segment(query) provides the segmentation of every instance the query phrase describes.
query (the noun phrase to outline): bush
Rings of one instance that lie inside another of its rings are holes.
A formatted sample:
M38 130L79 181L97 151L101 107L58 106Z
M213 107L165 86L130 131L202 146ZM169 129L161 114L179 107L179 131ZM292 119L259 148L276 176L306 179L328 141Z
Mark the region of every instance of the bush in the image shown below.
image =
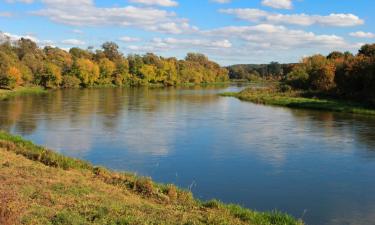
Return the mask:
M139 193L147 196L151 196L153 194L154 190L153 183L151 179L149 178L138 178L135 183L134 185L134 189Z
M77 213L65 210L62 211L56 214L52 220L52 224L55 225L82 225L87 224L86 220Z
M74 76L64 76L62 80L62 87L65 88L79 88L80 86L81 80Z
M296 67L293 71L288 74L286 79L286 83L293 87L297 89L307 89L308 87L308 80L309 76L307 72L304 68L300 67Z
M174 185L168 185L167 188L167 194L169 198L171 201L175 201L176 200L178 196L177 189Z

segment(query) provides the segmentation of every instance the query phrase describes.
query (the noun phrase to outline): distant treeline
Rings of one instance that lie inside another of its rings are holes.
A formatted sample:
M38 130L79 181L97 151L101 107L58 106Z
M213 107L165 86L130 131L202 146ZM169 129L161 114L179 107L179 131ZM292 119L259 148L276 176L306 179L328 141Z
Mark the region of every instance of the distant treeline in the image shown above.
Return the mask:
M133 86L154 84L159 85L172 86L184 83L191 83L198 84L202 83L223 82L229 80L227 69L221 67L216 63L209 60L205 55L197 53L189 53L184 60L179 60L175 58L164 58L151 53L143 55L131 55L125 56L119 52L119 48L117 44L112 42L107 42L102 45L102 49L94 51L92 48L85 49L75 48L71 48L69 52L55 47L49 47L39 48L36 43L28 39L21 39L17 41L4 40L0 44L0 88L5 88L12 89L18 86L35 85L39 85L49 88L65 88L82 87L105 86Z
M300 64L296 65L291 72L284 79L286 84L291 86L294 89L306 90L341 98L359 101L375 105L375 44L367 44L362 46L356 55L346 52L344 53L335 51L326 56L320 55L316 55L309 57L303 59Z
M363 102L371 105L375 105L375 44L367 44L362 46L356 55L349 52L342 52L334 51L327 56L319 55L315 55L302 59L301 62L294 64L280 64L276 62L272 62L268 64L255 65L251 64L247 65L235 65L227 67L231 79L244 79L253 80L261 78L274 79L282 81L284 91L289 90L301 90L310 93L332 97Z
M241 64L229 66L227 68L229 72L229 75L230 79L236 79L255 80L261 78L281 78L292 71L293 67L297 64L281 64L277 62L272 62L268 64Z

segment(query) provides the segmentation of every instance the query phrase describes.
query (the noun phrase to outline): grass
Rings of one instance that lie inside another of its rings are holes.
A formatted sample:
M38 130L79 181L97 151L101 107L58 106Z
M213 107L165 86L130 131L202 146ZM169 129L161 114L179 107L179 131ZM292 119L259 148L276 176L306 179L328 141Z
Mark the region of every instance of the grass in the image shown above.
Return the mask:
M323 99L304 97L300 97L304 94L295 91L281 92L276 90L272 87L266 87L264 88L248 88L238 93L231 93L233 92L219 94L222 96L233 97L239 98L241 100L248 101L259 104L271 105L288 107L293 108L299 108L330 111L349 113L356 114L371 115L375 115L375 109L366 106L362 104L346 101L331 99Z
M241 224L264 225L302 225L303 222L281 212L256 212L237 205L227 205L216 200L202 202L194 198L189 191L182 190L173 185L167 185L155 183L150 178L140 177L127 173L116 172L100 167L96 167L87 162L64 156L16 136L0 131L0 224L49 224L53 225L106 224L110 225L133 224Z
M6 100L13 97L26 95L35 94L41 94L48 93L46 92L48 91L43 88L38 86L35 86L31 87L20 87L13 90L1 89L0 90L0 100Z

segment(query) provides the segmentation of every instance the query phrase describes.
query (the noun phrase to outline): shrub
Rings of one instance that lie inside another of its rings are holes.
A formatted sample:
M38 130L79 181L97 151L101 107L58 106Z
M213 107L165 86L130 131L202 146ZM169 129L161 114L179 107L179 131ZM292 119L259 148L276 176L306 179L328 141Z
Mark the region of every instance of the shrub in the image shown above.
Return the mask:
M291 72L287 75L286 82L288 84L295 88L300 89L304 89L308 88L308 80L309 76L306 70L306 69L301 66L298 66Z
M82 225L87 224L86 220L77 213L65 210L62 211L56 214L52 220L52 224L55 225Z
M215 209L219 209L223 204L219 201L214 199L215 200L211 200L207 202L203 203L203 206L207 208Z
M134 185L134 189L139 193L148 196L152 195L154 191L153 183L151 179L149 178L138 178L135 183Z
M64 76L62 80L62 87L65 88L79 88L80 86L81 80L74 76Z
M168 186L167 184L167 195L171 201L175 201L176 200L178 196L177 189L174 185L169 184Z

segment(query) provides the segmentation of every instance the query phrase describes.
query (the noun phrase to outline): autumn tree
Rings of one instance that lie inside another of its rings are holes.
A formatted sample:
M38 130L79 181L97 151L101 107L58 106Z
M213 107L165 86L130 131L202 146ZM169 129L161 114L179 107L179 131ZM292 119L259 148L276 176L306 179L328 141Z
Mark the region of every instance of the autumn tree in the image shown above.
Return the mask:
M58 88L62 82L62 72L60 67L50 62L46 62L41 71L38 75L39 83L41 85L44 87L49 88Z
M99 80L100 84L105 85L111 84L112 82L112 77L116 69L116 65L110 60L108 58L104 58L99 61L99 65L100 73Z
M13 89L23 84L22 75L20 71L14 66L12 66L7 69L0 74L0 86L3 88Z
M98 79L99 79L100 73L99 66L92 61L88 59L82 58L78 58L75 62L73 66L72 73L79 78L84 86L88 87L93 86Z

